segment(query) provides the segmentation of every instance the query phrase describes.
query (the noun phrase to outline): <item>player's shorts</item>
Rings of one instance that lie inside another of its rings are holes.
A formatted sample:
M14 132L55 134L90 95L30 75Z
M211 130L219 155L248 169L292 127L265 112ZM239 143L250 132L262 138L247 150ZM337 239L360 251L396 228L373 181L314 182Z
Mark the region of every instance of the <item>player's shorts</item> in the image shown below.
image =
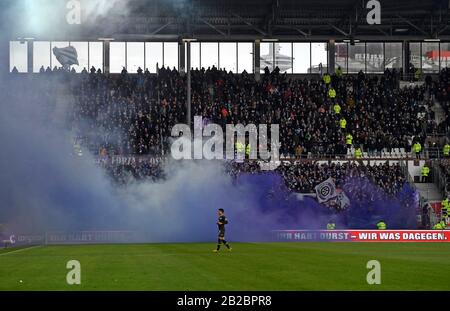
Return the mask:
M224 230L220 230L218 233L218 237L220 238L224 238L225 236L225 231Z

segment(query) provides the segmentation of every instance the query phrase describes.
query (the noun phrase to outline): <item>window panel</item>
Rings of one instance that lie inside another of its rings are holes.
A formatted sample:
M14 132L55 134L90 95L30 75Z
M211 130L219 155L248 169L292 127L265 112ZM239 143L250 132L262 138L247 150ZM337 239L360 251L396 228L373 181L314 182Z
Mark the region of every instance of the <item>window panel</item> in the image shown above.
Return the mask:
M88 56L88 42L70 42L70 46L74 47L77 53L79 65L75 65L71 66L77 73L80 73L83 69L84 68L89 69Z
M144 42L127 42L126 46L127 50L127 71L130 73L137 73L137 72L140 67L143 71L144 69Z
M403 44L400 42L386 42L385 45L385 68L390 69L396 68L399 69L403 67Z
M347 62L348 66L348 73L357 73L362 70L364 73L365 71L365 64L366 58L365 43L355 43L354 45L348 44L348 58Z
M214 42L215 43L202 42L200 46L201 48L201 56L200 61L201 67L206 69L209 67L214 67L212 66L218 67L218 43Z
M247 42L249 43L238 43L238 65L237 72L241 74L244 70L248 73L253 73L253 43Z
M293 43L293 73L309 73L311 68L311 59L310 50L311 46L310 43Z
M343 42L344 43L336 43L335 46L335 70L339 67L341 67L343 73L347 73L347 64L348 66L347 60L348 52L347 47L347 43Z
M11 41L10 44L10 70L11 72L15 66L19 73L20 72L27 72L28 70L28 59L27 55L28 47L28 42L25 41L21 43L20 41Z
M440 59L439 43L437 42L423 42L422 45L422 71L428 73L438 73L439 71L439 57Z
M292 43L289 43L281 42L279 43L274 43L275 61L275 65L279 68L281 73L287 72L288 73L292 73Z
M41 67L43 66L44 70L51 66L50 65L50 60L51 56L50 43L49 41L35 41L33 44L33 72L37 73L38 72L39 72Z
M228 73L228 71L232 71L234 74L237 70L237 62L236 58L237 52L237 43L235 42L222 42L220 43L219 44L219 62L220 68L225 69Z
M366 64L367 72L370 73L383 73L384 71L384 50L383 43L381 42L368 42L366 45Z
M125 42L110 42L110 72L113 73L121 73L124 67L125 69L126 67L126 46Z
M421 48L421 44L418 42L411 42L410 45L410 54L409 61L417 70L417 68L421 68L421 51L420 53Z
M104 69L103 62L104 55L103 46L103 42L89 42L89 61L88 70L89 72L89 68L93 67L98 70L99 68L103 73Z
M450 67L450 43L448 42L441 42L440 45L440 53L441 69L443 68Z
M190 43L191 51L191 68L195 70L196 69L200 69L200 43L198 42L192 42Z
M172 69L175 67L178 71L178 43L176 42L165 42L164 45L164 66Z
M328 72L328 51L327 49L328 47L326 42L312 42L311 45L311 66L312 72L320 72L319 68L322 67L322 72Z
M147 42L145 48L145 56L146 66L150 73L156 73L156 67L161 68L163 65L163 43L161 42Z
M265 67L268 67L269 71L273 71L274 65L273 67L274 55L274 45L272 42L266 43L268 42L261 42L260 45L260 69L261 73L265 73L264 72Z

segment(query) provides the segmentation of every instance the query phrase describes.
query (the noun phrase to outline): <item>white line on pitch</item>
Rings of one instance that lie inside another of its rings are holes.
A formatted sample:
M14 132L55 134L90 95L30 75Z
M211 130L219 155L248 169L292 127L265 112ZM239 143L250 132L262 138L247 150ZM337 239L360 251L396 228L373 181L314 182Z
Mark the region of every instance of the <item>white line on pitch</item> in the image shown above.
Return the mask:
M40 247L43 245L35 245L37 246L26 247L28 248L23 248L16 250L4 253L1 253L0 256L2 256L10 254L19 252L28 250Z

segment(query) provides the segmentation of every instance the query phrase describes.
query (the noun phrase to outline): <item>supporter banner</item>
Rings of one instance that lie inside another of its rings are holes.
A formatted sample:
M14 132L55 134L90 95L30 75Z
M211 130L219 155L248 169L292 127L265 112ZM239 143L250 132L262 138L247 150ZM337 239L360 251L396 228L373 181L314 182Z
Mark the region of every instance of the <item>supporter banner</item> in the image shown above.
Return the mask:
M16 234L12 232L8 234L4 234L0 236L0 241L2 245L0 245L0 247L18 246L35 245L44 244L45 240L45 236L42 234Z
M328 179L321 183L316 186L315 189L319 203L321 203L327 201L332 198L336 196L336 188L334 182L332 178L328 178Z
M165 158L164 158L160 156L144 156L132 155L128 155L126 156L98 156L96 160L97 162L98 163L116 165L136 165L142 163L147 163L153 165L157 165L163 162Z
M280 230L276 231L273 231L275 240L280 241L312 241L335 242L450 242L450 230Z
M132 231L76 231L72 232L47 232L45 236L45 240L46 244L71 244L106 243L131 243L137 241L136 237L136 233Z

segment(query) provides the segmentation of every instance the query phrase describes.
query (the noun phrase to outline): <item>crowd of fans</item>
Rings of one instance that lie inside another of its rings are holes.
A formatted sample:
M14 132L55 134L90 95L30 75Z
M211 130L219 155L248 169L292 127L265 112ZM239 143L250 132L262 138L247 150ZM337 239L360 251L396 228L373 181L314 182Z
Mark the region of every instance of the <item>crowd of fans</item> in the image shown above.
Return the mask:
M280 124L280 153L285 156L326 155L346 155L348 146L347 135L352 134L351 145L360 147L370 153L379 152L383 149L402 148L409 150L414 142L418 141L424 146L427 134L441 133L447 129L446 123L437 125L431 108L435 96L448 105L447 92L442 90L444 78L437 82L430 81L422 86L399 89L396 72L387 70L382 76L367 76L361 72L358 76L342 75L333 75L329 84L320 79L296 79L276 69L272 72L266 70L259 81L245 72L239 75L214 68L192 70L192 114L201 116L208 122L220 124ZM72 126L93 152L112 155L123 154L159 154L168 149L169 139L173 125L186 122L186 76L174 69L160 68L157 76L140 70L138 74L128 74L125 69L119 76L108 76L93 68L89 74L85 69L82 74L67 74L65 78L69 80L75 101L72 117ZM328 93L331 88L337 92L333 99ZM345 127L340 123L345 118ZM44 70L43 75L52 73Z
M321 78L296 78L280 72L277 67L272 73L266 69L257 82L253 75L244 72L238 75L214 68L192 70L192 114L201 116L209 122L220 124L280 124L280 154L299 158L309 153L313 155L345 155L349 146L347 135L352 134L351 145L360 147L367 152L379 152L383 149L400 148L410 149L413 143L418 141L424 146L428 134L447 133L449 126L448 70L444 69L436 82L427 78L422 86L399 88L397 72L388 70L381 76L368 76L361 72L357 75L333 75L329 82ZM64 81L66 88L63 92L73 98L69 122L75 136L92 152L101 156L126 155L162 155L169 147L169 139L173 125L186 122L186 76L174 69L160 68L157 75L141 70L136 74L130 74L124 69L120 75L107 75L93 68L80 74L60 70L42 70L41 75ZM304 162L300 164L278 168L290 190L311 193L316 185L329 177L333 177L338 185L342 184L352 176L365 176L391 196L406 182L399 166L386 164L371 166L351 164L321 164ZM126 183L129 178L144 179L158 179L164 175L160 166L142 161L137 164L105 166L109 174L120 183ZM444 122L437 124L431 109L435 99L441 103L448 116ZM250 162L229 171L233 175L236 171L257 172L259 168ZM330 88L335 90L335 96L330 96Z
M311 193L315 192L315 187L319 184L331 177L334 181L337 187L344 188L350 192L354 189L358 189L359 196L375 196L381 193L388 196L394 196L407 182L404 172L398 163L390 163L387 161L383 163L368 165L349 161L341 163L320 163L313 161L304 161L297 163L284 162L276 169L283 177L287 187L293 191L303 193ZM228 170L234 178L243 173L261 173L260 166L255 162L246 162L242 163L234 162L230 162L227 166ZM379 193L370 190L364 191L365 186L374 186L381 190ZM366 184L360 182L366 180Z

